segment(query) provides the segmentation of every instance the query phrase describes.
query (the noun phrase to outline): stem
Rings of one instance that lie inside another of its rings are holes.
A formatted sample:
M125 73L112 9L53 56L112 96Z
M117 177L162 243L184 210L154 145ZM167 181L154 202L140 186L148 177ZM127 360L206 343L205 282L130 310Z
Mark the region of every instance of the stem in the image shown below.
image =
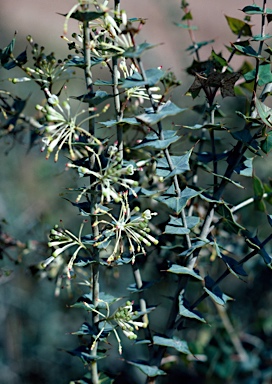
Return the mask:
M121 109L121 105L120 100L118 85L118 61L117 57L113 57L112 61L113 67L112 75L113 87L114 103L115 107L116 121L119 122L122 118L123 113ZM124 147L123 138L123 129L121 126L117 124L116 129L117 133L118 151L119 155L123 160L123 151ZM115 15L120 14L120 0L115 0L114 5Z
M262 52L264 41L265 40L261 40L259 44L258 55L258 56L256 59L256 72L254 82L254 87L251 101L250 108L251 116L254 112L255 108L255 100L257 89L259 78L259 70L261 59L260 61L259 55L260 57ZM263 0L263 11L261 25L261 35L262 37L265 36L265 29L266 9L266 0Z
M91 67L90 40L90 30L88 21L83 21L83 47L85 63L84 74L85 72L85 80L88 93L92 94L94 93L93 86L93 81ZM96 261L92 266L92 298L95 308L98 304L99 296L99 251L97 247L93 247L93 256ZM97 221L97 218L94 214L96 199L96 190L90 200L91 223L93 235L95 237L99 236L99 231L98 226L93 226L93 223ZM92 384L98 384L99 382L98 369L97 360L93 360L91 366ZM89 133L94 136L95 132L95 119L89 119ZM98 325L99 319L99 315L96 311L92 311L92 317L93 325ZM91 352L91 356L97 356L97 352L98 342L97 342ZM82 5L82 10L87 11L89 7L89 4ZM94 161L94 156L90 155L89 161L91 165ZM92 176L90 176L91 180L90 181L92 184ZM88 112L92 115L93 115L93 112ZM89 102L89 108L91 105Z

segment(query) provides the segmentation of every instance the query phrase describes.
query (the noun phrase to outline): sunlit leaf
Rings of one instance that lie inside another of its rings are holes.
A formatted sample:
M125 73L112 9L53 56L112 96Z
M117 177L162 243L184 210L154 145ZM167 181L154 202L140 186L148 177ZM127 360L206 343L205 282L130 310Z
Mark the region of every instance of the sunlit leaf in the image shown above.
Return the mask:
M235 18L227 16L225 16L228 24L232 32L237 35L241 36L252 36L251 27L249 24L242 20Z
M192 151L188 151L185 155L179 156L170 156L172 164L174 170L170 171L168 162L166 158L161 158L157 160L156 174L161 177L166 178L173 177L174 175L178 175L182 174L190 169L189 161Z
M189 305L186 302L182 293L179 296L179 315L182 316L200 321L204 323L206 323L206 321L204 318L198 311L192 310L189 309Z
M176 274L182 274L189 275L199 280L203 280L203 278L197 273L193 270L189 268L174 264L166 271Z
M148 113L146 113L136 116L136 119L141 122L147 125L152 125L156 124L164 118L176 115L186 110L188 108L180 108L173 103L169 100L164 104L160 106L159 106L156 112L153 111L153 109L148 110Z
M143 78L141 74L137 72L136 72L131 76L127 77L122 83L121 87L123 88L127 88L142 87L147 85L151 87L155 85L165 76L165 72L161 69L157 68L151 68L153 69L148 69L145 71L146 79L147 80L143 80Z

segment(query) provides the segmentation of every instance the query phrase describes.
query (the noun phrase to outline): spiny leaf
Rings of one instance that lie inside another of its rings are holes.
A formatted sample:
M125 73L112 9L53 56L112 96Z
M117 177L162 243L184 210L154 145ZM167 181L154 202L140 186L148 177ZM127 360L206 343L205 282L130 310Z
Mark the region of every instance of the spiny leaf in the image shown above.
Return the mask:
M152 133L146 136L141 143L136 146L134 147L138 149L140 148L147 147L159 150L162 150L167 148L172 144L181 138L177 134L176 136L176 131L170 130L164 132L164 139L162 140L159 139L157 134L156 133Z
M268 107L257 98L256 97L255 102L257 111L261 119L265 125L271 128L272 128L272 122L271 124L272 119L271 117L272 113L272 109Z
M155 47L159 44L156 45L145 42L135 47L131 47L121 54L123 57L130 58L138 58L147 50Z
M153 344L167 347L171 347L177 350L178 352L186 354L191 354L187 342L181 340L176 337L174 337L171 339L163 337L158 336L154 336L153 339Z
M189 309L189 307L184 298L183 294L182 292L179 296L179 315L200 321L204 323L206 323L206 321L200 313L196 311L192 310Z
M214 283L213 279L208 276L206 276L205 279L205 287L203 288L206 293L218 304L224 306L228 300L232 300L233 299L221 292L221 291Z
M170 156L173 168L172 172L171 170L170 172L169 165L169 164L165 157L157 160L156 174L161 177L165 178L173 177L174 175L178 175L182 174L190 169L189 161L192 151L193 150L189 150L185 155L181 156Z
M199 280L203 280L203 278L197 273L193 270L189 268L174 264L166 271L176 274L182 274L189 275L193 277L194 277Z
M227 267L232 274L239 278L239 276L247 276L247 274L244 270L242 265L236 260L228 256L222 255L221 256L222 260L224 261Z
M241 36L252 36L251 27L249 24L242 20L235 18L230 17L225 15L227 22L232 32L237 35Z
M96 12L90 11L83 11L85 12L79 11L75 11L77 12L72 13L71 18L82 22L87 21L92 21L101 18L105 13L106 12L100 11ZM67 16L67 14L64 14L58 13L62 16Z
M221 204L217 207L216 211L223 217L223 221L228 228L233 232L235 233L239 233L239 231L244 229L244 227L237 223L235 220L230 208L225 204Z
M10 55L12 54L15 44L15 36L10 43L2 50L1 48L0 53L0 61L2 66L5 66L8 62L10 59Z
M103 125L105 127L109 128L113 126L120 125L139 125L141 124L134 118L123 118L123 119L116 121L118 120L109 120L105 122L99 122L99 124Z
M81 346L71 351L65 351L68 353L74 356L76 356L80 358L84 365L87 365L92 362L95 361L99 360L107 356L105 354L101 355L97 354L96 355L92 355L91 352L90 348L89 348L85 346Z
M272 147L272 131L269 131L269 132L265 134L265 139L261 141L261 148L264 153L267 154L271 151Z
M243 54L247 56L254 57L256 58L260 56L258 54L249 44L248 46L244 46L240 44L232 44L234 48Z
M153 68L151 69L147 69L145 72L147 80L143 80L143 78L141 74L137 72L136 72L131 76L127 77L122 83L121 87L123 88L127 88L142 87L147 85L151 87L155 85L164 77L166 72L161 69L157 68Z
M163 119L167 117L176 115L186 110L187 108L182 109L177 106L169 100L164 104L159 106L156 112L155 112L151 109L147 110L147 113L136 116L136 119L141 122L147 125L152 125L156 124Z
M134 362L132 361L127 361L127 363L132 365L136 367L141 370L144 374L150 377L154 377L162 375L166 375L166 373L158 368L157 366L151 366L147 364Z

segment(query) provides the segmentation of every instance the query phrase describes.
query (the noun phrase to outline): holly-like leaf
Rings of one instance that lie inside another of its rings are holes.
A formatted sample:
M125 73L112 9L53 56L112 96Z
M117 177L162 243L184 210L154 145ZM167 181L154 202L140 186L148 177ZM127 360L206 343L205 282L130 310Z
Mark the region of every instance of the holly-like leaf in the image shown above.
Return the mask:
M103 11L96 11L98 12L90 11L77 11L73 13L72 13L70 17L73 19L75 19L82 22L87 21L92 21L100 18L106 13ZM66 17L67 15L68 14L64 14L58 13L62 16Z
M259 115L259 116L265 125L271 128L272 128L272 109L267 106L263 103L257 98L256 97L255 102L257 111Z
M179 296L179 315L182 316L200 321L204 323L206 323L206 321L202 315L197 311L189 309L189 306L184 298L183 294L181 293Z
M153 69L148 69L145 71L146 79L147 80L143 80L143 78L141 74L137 72L136 72L131 76L127 77L122 83L121 87L124 88L130 88L147 86L151 87L155 85L164 77L166 72L161 69L157 68L151 68Z
M10 55L12 54L15 44L15 36L10 43L3 49L0 49L0 62L3 67L8 63L10 59Z
M253 49L250 45L246 45L246 46L239 44L232 44L235 49L239 52L247 56L258 58L259 57L258 52Z
M105 122L100 122L98 123L104 126L104 127L109 128L118 125L140 125L140 123L134 118L123 118L123 119L116 121L118 120L109 120Z
M157 46L158 44L157 45L146 43L148 42L145 42L135 47L134 46L129 48L122 53L123 54L118 54L120 55L127 58L139 58L145 51L153 48Z
M189 275L199 280L203 280L203 278L197 273L193 270L189 268L174 264L166 271L176 274L182 274Z
M165 204L171 209L178 214L180 213L182 209L186 206L187 202L192 198L202 193L200 192L202 191L197 191L187 187L182 191L180 197L177 197L176 194L175 189L173 185L172 185L160 196L155 199Z
M212 299L214 301L218 304L224 306L228 300L232 300L233 299L223 293L222 292L218 286L216 286L213 280L213 279L208 276L206 276L205 279L205 287L203 287L204 290Z
M141 122L147 125L152 125L156 124L164 118L176 115L188 109L186 108L180 108L173 103L169 100L164 104L159 106L156 112L154 112L152 108L146 111L148 112L137 116L136 115L136 119Z
M152 133L148 135L143 139L141 143L134 147L138 149L146 147L158 150L162 150L167 148L172 144L181 138L176 134L176 131L170 130L164 132L164 139L162 140L159 139L157 134L156 133ZM139 119L137 118L136 122ZM139 120L138 123L139 125Z
M166 375L166 371L165 373L162 369L161 371L157 366L151 366L147 364L143 363L140 363L132 361L127 361L127 363L136 367L141 370L144 374L150 377L154 377L164 375Z
M240 230L244 230L244 227L237 223L235 220L230 208L225 204L221 204L217 207L216 211L223 217L223 222L231 232L238 233L239 233Z
M105 354L101 355L97 354L92 356L90 348L86 347L88 346L82 346L70 351L65 351L68 353L74 356L76 356L80 358L84 365L87 365L94 361L97 361L107 356Z
M241 36L252 36L251 27L249 24L242 20L235 18L230 17L225 15L227 22L232 32L237 35Z
M174 337L171 339L163 337L158 336L154 336L153 339L153 344L162 346L169 347L176 349L178 352L186 354L191 354L187 342L181 340L176 337Z
M177 218L170 215L170 220L168 224L166 225L164 233L167 234L180 235L184 235L190 233L190 229L186 228L182 222L180 218Z
M263 13L263 9L259 6L255 4L248 6L246 6L241 10L245 13L249 15L257 14L261 14Z
M271 151L272 147L272 131L269 131L269 132L265 134L265 139L261 141L261 148L264 153L267 154Z
M243 266L236 260L228 256L222 255L221 253L221 257L222 259L225 263L230 272L235 276L239 278L239 276L247 276L247 274L243 268Z
M157 160L156 174L161 177L165 178L173 177L174 175L178 175L182 174L187 171L190 170L189 161L192 151L193 150L189 150L185 155L181 156L171 156L171 160L173 168L172 172L171 170L170 172L169 165L169 164L166 158L162 158Z

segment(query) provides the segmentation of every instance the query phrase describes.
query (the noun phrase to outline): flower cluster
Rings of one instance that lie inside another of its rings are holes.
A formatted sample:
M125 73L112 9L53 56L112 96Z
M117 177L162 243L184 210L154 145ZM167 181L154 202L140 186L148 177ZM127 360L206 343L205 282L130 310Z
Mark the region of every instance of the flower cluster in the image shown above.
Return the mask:
M108 157L103 159L106 165L102 164L101 156L94 151L91 147L86 146L86 149L94 156L96 161L97 171L88 168L74 163L68 163L67 166L71 168L77 168L80 178L88 175L93 176L94 181L89 185L83 189L77 198L78 202L85 193L99 185L101 189L101 204L103 205L104 201L109 202L112 200L119 202L121 198L114 188L114 183L126 189L130 190L132 194L136 197L136 194L132 188L138 186L138 182L132 179L128 178L128 176L133 176L135 169L133 164L123 165L121 163L121 159L118 155L118 149L114 144L108 148Z
M92 136L89 132L82 128L82 124L86 121L96 116L92 114L78 123L77 122L77 118L81 115L89 111L93 111L93 108L89 108L88 111L82 110L76 115L71 114L71 108L68 100L63 101L61 106L57 96L49 94L48 103L44 106L37 105L36 109L44 113L47 123L43 126L45 130L45 135L42 140L44 144L42 151L47 147L47 153L46 158L49 158L50 154L56 149L55 157L55 161L57 161L59 152L65 143L68 145L70 155L73 160L76 156L73 147L74 143L79 141L81 136L86 136L89 140L94 141L100 144L100 141Z
M61 228L57 226L50 231L48 246L55 249L50 257L45 260L42 264L43 268L45 268L59 256L72 247L76 247L76 249L73 253L67 265L67 277L71 279L71 271L73 267L73 264L80 250L82 249L86 250L86 246L82 243L81 236L84 223L83 221L80 228L78 237L73 234L69 230Z
M114 313L110 316L110 307L108 302L101 300L97 300L103 303L107 310L106 314L101 313L92 306L86 303L84 304L88 307L93 311L97 313L102 317L102 321L104 324L101 328L99 332L96 336L91 348L92 349L94 348L101 335L102 335L105 329L106 324L111 326L117 340L119 347L118 349L120 354L122 354L122 348L121 341L116 329L118 327L120 327L125 336L131 340L135 340L137 337L135 330L137 331L141 328L146 328L147 324L141 321L137 321L135 320L144 313L139 314L138 312L133 310L133 302L127 301L125 305L118 307Z
M92 226L101 225L101 224L106 225L106 229L102 231L100 235L96 239L95 246L100 246L108 242L109 237L113 237L115 242L114 248L107 260L108 264L121 257L124 252L124 235L129 243L129 250L132 255L132 263L135 261L136 252L146 254L145 246L157 245L159 241L150 234L149 222L153 216L157 215L157 213L153 213L148 209L144 211L141 215L135 215L140 211L139 207L135 207L131 212L126 191L125 193L121 195L121 206L118 220L108 211L103 211L103 207L98 208L98 212L107 215L111 220L111 222L102 219L95 222Z

